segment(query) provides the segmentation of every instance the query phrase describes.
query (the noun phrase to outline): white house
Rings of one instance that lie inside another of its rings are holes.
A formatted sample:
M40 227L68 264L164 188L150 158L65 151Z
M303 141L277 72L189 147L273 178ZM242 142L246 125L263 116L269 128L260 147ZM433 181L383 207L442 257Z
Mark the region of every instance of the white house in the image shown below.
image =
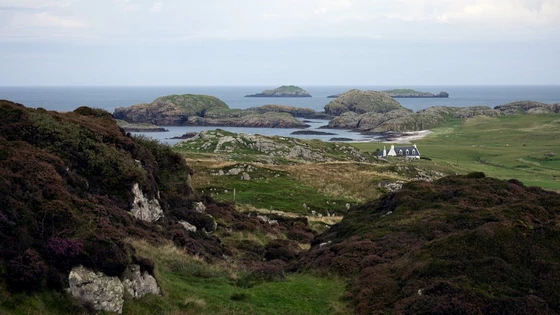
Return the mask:
M420 154L417 148L416 144L415 144L411 146L397 146L391 145L391 148L387 151L385 147L384 148L379 154L380 157L384 157L385 158L389 156L403 156L406 158L416 159L420 159Z

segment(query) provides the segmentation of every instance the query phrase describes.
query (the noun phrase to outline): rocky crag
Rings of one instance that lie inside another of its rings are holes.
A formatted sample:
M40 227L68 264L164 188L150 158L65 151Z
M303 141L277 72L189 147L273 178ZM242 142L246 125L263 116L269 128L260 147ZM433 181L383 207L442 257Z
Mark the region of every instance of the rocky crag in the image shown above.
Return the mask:
M281 86L277 88L270 90L266 90L260 93L249 95L244 96L246 97L312 97L309 93L303 89L297 86L290 85L288 86Z
M465 176L449 176L430 183L419 181L402 184L402 189L385 195L377 200L351 208L341 222L313 240L312 247L294 268L333 272L353 279L349 287L348 296L357 313L436 314L555 314L560 313L560 292L557 280L560 276L560 259L557 254L560 249L560 230L558 223L560 216L560 195L537 187L526 187L517 180L504 181L485 177L483 173L472 173Z
M340 160L355 161L365 161L369 158L353 146L347 145L342 145L335 143L330 143L320 146L313 146L313 142L295 138L283 137L276 136L272 137L241 133L237 134L218 129L219 130L205 131L201 132L197 135L177 144L176 147L183 150L200 152L219 153L230 155L232 159L241 160L250 155L252 160L268 164L275 164L286 161L295 160L308 163L313 162L327 162Z

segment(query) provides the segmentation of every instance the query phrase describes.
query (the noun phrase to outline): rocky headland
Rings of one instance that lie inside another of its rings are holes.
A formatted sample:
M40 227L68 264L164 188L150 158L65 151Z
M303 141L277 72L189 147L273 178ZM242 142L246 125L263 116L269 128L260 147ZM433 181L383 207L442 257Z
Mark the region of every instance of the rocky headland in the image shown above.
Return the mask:
M297 86L292 85L286 86L285 85L271 90L265 90L260 93L249 95L244 96L246 97L312 97L307 91Z

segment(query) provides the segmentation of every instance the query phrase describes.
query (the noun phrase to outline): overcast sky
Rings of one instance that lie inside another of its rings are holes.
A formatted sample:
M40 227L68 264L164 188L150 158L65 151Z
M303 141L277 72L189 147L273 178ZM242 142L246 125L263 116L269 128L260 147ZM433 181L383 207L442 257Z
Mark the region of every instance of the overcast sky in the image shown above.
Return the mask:
M560 0L156 0L0 0L0 85L280 85L285 84L308 85L443 85L560 84Z

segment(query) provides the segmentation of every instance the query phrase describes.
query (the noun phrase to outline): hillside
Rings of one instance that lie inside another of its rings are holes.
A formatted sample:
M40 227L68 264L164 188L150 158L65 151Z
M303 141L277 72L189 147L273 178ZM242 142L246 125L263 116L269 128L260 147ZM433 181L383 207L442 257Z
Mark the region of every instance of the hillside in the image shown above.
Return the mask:
M556 253L560 250L560 195L534 187L526 187L517 180L504 181L485 177L483 173L472 173L465 176L449 176L433 182L412 182L404 185L401 191L384 195L380 199L351 208L342 221L314 239L312 249L299 261L298 268L331 271L353 278L348 295L358 313L441 314L555 314L560 312L560 288L557 280L560 276L560 259Z
M336 302L344 284L336 279L329 280L309 275L286 275L284 271L286 264L296 259L305 243L315 235L305 218L291 218L278 215L260 216L236 211L233 204L217 202L209 196L194 191L191 182L192 169L187 166L184 158L168 147L142 137L130 137L120 129L110 114L102 110L83 107L67 114L29 108L8 101L0 101L0 266L0 314L40 313L85 313L89 310L101 310L129 314L148 313L156 309L163 313L186 312L197 314L215 314L227 310L243 313L261 312L266 309L282 314L292 314L294 306L283 301L291 301L308 312L321 313L332 307L344 311L344 305ZM303 297L293 293L318 281L325 285ZM331 296L332 303L324 303L323 296Z

